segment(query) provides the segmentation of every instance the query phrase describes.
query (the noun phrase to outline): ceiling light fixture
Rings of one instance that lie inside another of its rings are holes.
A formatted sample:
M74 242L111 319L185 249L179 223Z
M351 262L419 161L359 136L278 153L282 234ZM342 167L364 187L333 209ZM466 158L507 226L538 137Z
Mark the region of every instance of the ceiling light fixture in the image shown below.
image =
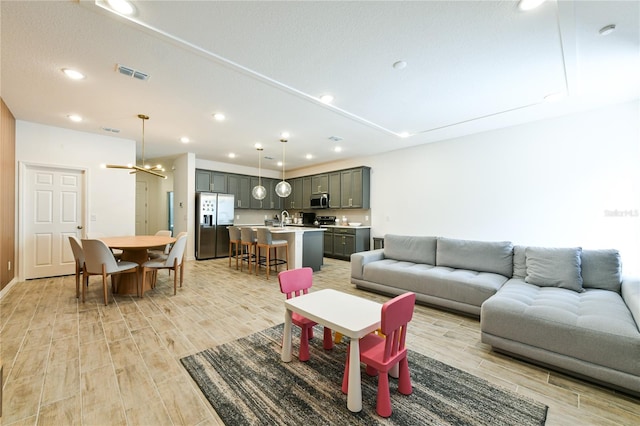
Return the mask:
M323 103L326 104L330 104L333 102L334 98L333 96L329 94L325 94L325 95L320 96L319 100Z
M233 153L229 153L228 155L228 159L229 158L233 159L236 158L236 154L232 152Z
M184 136L180 138L180 141L185 144L190 142L190 139L188 137Z
M80 72L76 70L67 68L62 68L62 72L70 79L75 80L81 80L85 78L86 78L86 76Z
M214 119L218 121L224 121L226 117L224 114L220 113L217 113L213 114Z
M284 198L288 197L291 193L291 185L285 181L285 147L289 133L287 132L283 132L280 141L282 144L283 149L282 154L282 181L277 184L275 188L275 192L279 197Z
M259 200L263 200L266 196L266 191L265 187L261 183L261 160L263 148L260 144L256 144L256 149L258 152L259 165L258 178L258 184L252 190L252 194L253 198Z
M520 0L519 5L518 3L518 8L523 11L527 11L532 10L538 7L543 4L545 0Z
M340 146L336 146L333 150L334 150L334 152L338 153L342 151L342 148Z
M142 119L142 166L140 166L129 164L125 166L121 165L113 165L107 164L106 168L128 169L132 170L128 173L133 174L140 172L144 172L165 179L168 177L158 172L163 172L166 170L159 164L153 167L149 165L145 164L145 121L149 119L149 116L142 114L138 114L138 118Z
M135 11L133 4L126 0L106 0L110 8L119 13L125 15L133 15Z
M83 120L81 116L77 114L71 114L67 116L71 121L76 122L80 122Z
M313 158L312 154L307 154L305 157L306 159L311 160Z
M599 30L599 34L602 36L606 36L614 32L616 28L616 26L615 24L611 24L603 27Z
M408 132L405 131L400 133L397 135L401 138L407 138L412 135Z

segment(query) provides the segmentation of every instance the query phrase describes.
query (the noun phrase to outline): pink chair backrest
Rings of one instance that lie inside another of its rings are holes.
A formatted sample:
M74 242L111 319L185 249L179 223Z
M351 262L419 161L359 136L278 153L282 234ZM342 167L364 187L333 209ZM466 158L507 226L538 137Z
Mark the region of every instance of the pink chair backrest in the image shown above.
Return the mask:
M394 298L383 304L381 315L381 332L386 335L384 359L385 361L390 357L395 355L400 351L404 350L405 346L407 324L411 321L414 309L415 301L415 293L405 293Z
M279 273L278 278L281 292L285 294L287 299L305 294L307 294L308 290L312 285L312 278L313 270L309 267L301 268L283 271Z

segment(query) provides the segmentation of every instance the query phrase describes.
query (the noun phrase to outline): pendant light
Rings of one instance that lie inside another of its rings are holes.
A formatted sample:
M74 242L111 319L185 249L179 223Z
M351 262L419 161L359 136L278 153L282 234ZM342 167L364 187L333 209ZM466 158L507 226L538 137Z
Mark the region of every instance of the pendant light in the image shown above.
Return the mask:
M129 174L134 174L138 172L144 172L167 180L167 177L158 172L163 172L166 170L160 165L152 166L145 164L145 121L149 119L149 116L142 114L138 114L138 118L142 119L142 167L135 165L127 164L129 165L112 165L110 164L106 165L106 168L110 168L127 169L131 170Z
M261 160L263 148L257 144L256 148L258 152L259 164L258 185L252 188L252 195L254 199L259 200L263 200L266 195L266 190L264 186L262 186L261 179Z
M284 198L288 197L291 193L291 185L285 181L285 145L287 140L284 134L280 141L283 145L282 164L282 181L277 184L275 188L275 192L279 197Z

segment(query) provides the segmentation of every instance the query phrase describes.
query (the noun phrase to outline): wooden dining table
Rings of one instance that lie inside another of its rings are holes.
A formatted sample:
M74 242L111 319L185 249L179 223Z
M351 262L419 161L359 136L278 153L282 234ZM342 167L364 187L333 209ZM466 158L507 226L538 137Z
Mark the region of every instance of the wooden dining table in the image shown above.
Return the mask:
M171 244L175 242L177 238L166 236L143 236L132 236L106 237L100 238L110 249L119 249L123 251L121 258L122 260L134 262L141 265L148 260L148 249L157 247L164 248L167 244ZM118 274L116 277L116 293L122 295L137 295L137 290L135 277L131 274ZM142 268L139 268L137 279L141 285L143 281ZM151 276L152 272L148 272L147 282L150 286L152 282ZM149 287L142 290L143 294Z

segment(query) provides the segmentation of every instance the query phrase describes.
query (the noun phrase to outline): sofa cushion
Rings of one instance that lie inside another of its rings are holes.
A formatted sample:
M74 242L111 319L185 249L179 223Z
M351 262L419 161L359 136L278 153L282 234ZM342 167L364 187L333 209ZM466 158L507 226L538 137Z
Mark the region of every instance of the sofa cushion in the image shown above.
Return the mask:
M499 274L507 277L511 277L513 273L513 247L512 243L507 241L501 242L490 242L466 240L443 238L438 238L436 254L436 265L460 269L493 273Z
M513 252L513 278L518 278L523 279L527 276L526 269L526 256L525 254L526 250L526 246L516 245L515 244Z
M481 318L481 328L483 332L546 350L635 375L640 376L640 363L637 358L640 353L640 334L636 325L620 294L610 291L598 289L586 289L581 293L554 287L538 287L517 279L510 279L497 294L482 305Z
M525 253L527 274L525 278L525 282L543 287L555 287L564 288L576 291L582 291L581 260L581 248L556 248L534 247L527 247Z
M620 293L621 280L621 262L618 250L611 249L609 250L583 250L581 256L581 273L583 280L583 288L596 288L614 291Z
M385 259L385 260L369 263L364 266L363 280L378 284L398 288L417 293L467 304L479 307L486 300L495 294L508 279L501 275L492 273L472 271L452 268Z
M388 234L384 238L384 257L397 260L431 265L435 265L436 253L436 237L424 236L407 236Z

